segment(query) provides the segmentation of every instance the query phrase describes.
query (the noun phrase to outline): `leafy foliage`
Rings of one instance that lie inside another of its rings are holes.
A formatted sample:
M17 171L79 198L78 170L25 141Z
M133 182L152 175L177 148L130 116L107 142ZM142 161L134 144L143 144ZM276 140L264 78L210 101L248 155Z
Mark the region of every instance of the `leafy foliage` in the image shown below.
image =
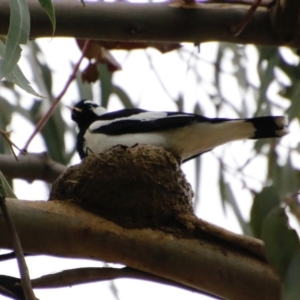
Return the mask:
M56 27L56 23L55 10L51 0L39 0L39 2L41 6L46 12L52 24L52 35L54 35Z
M21 49L20 44L26 44L29 36L30 24L29 10L28 9L27 2L24 0L10 0L9 3L11 13L10 16L10 21L9 30L7 35L7 39L2 61L0 65L0 79L9 75L14 69L16 65L19 60L21 53Z
M262 226L264 222L265 219L272 209L275 208L279 207L280 203L280 198L276 189L274 186L269 186L271 187L266 187L259 193L255 195L251 211L251 220L250 222L254 233L256 238L261 238L262 230Z
M287 200L290 195L296 193L299 187L299 170L294 166L291 158L292 154L299 153L299 147L289 147L284 156L282 146L277 141L265 139L256 143L247 159L240 162L227 161L229 146L225 146L223 150L213 154L219 166L219 187L224 213L227 206L231 207L244 233L248 235L252 235L265 240L270 261L278 269L284 283L284 293L289 300L290 295L299 294L295 284L297 277L293 261L297 265L299 260L295 233L288 228L285 212L279 207L282 202ZM193 105L196 113L205 113L209 104L213 107L217 116L229 111L240 118L257 115L280 113L286 112L292 122L298 122L299 118L296 105L292 110L283 102L289 102L292 106L297 100L297 86L291 85L299 78L298 66L288 63L279 49L271 48L251 48L257 56L256 68L248 65L250 60L247 47L237 46L230 44L220 44L217 50L216 60L209 63L214 72L213 80L209 82L199 68L193 67L199 63L199 57L183 48L177 51L180 58L188 66L187 73L193 74L202 85L207 94L207 101L198 101ZM25 109L21 103L21 93L5 82L1 83L2 87L14 94L14 103L4 95L0 100L6 108L5 118L1 118L2 128L9 127L16 111L34 125L44 115L45 107L49 107L55 97L53 91L53 73L40 47L34 41L27 46L29 64L34 82L43 95L47 95L47 99L40 100L34 99L29 109ZM96 82L94 87L84 82L81 72L76 75L76 83L78 91L78 98L91 98L98 99L95 95L99 92L102 106L107 107L113 96L118 98L124 107L136 107L135 102L124 88L114 82L115 74L110 71L106 63L99 61L92 63L98 72L93 75ZM41 132L49 156L56 161L64 164L68 164L75 152L74 148L69 152L63 151L66 147L65 131L75 136L74 128L64 120L62 105L54 113L49 121ZM242 211L242 204L233 187L233 180L241 183L254 197L249 222ZM249 178L247 168L262 158L267 161L265 175L260 177L260 182ZM239 98L236 102L229 98L224 87L224 78L236 78ZM203 168L203 158L199 158L195 163L197 195L195 205L199 207L201 183L202 177L200 173ZM176 107L183 109L188 103L184 95L172 98ZM289 203L292 213L299 219L299 204L297 200ZM251 68L257 71L258 84L253 81L249 73ZM274 101L274 96L269 93L277 85L277 94L280 100ZM154 72L160 85L165 85L158 72ZM8 149L0 143L2 153L7 153ZM287 245L281 248L282 255L279 250L281 244ZM279 162L285 157L286 163ZM279 229L283 232L278 236ZM292 98L282 98L288 96Z
M114 57L110 49L122 49L134 54L137 48L145 49L151 46L163 53L171 51L185 67L187 81L192 79L196 82L193 103L191 102L183 82L168 87L166 83L169 78L162 79L159 70L159 66L152 63L157 52L146 53L151 71L161 89L169 98L175 107L179 110L192 106L192 110L197 113L209 113L219 116L227 113L237 118L273 114L286 114L292 124L299 126L300 116L299 87L300 69L300 61L291 50L285 48L242 46L226 43L217 45L215 58L210 61L205 61L191 50L186 49L177 44L168 44L93 41L83 55L90 61L82 71L77 73L75 82L78 92L77 98L93 98L107 108L115 96L123 106L129 108L137 106L137 100L128 89L115 82L116 71L122 72L122 65ZM299 239L295 231L289 227L288 216L282 205L287 205L292 215L300 222L300 203L297 195L293 202L288 200L292 194L296 196L300 185L300 173L293 156L299 157L300 147L299 139L292 145L282 144L277 141L265 139L257 142L249 151L248 158L240 161L229 156L230 146L225 146L222 150L213 152L218 171L218 189L224 214L229 206L244 233L265 240L267 258L280 275L283 286L283 299L292 300L300 298L299 281L300 268ZM21 51L20 44L26 44L29 34L29 13L25 0L10 0L11 14L10 28L5 46L0 40L0 54L3 58L0 67L0 77L9 80L0 82L1 91L0 104L5 113L1 113L0 129L9 129L14 121L14 116L18 114L35 126L52 104L55 98L53 83L55 74L37 42L29 42L24 48L28 53L26 58L34 82L39 92L35 92L17 64ZM75 152L74 145L67 153L66 148L66 133L71 134L74 142L75 138L75 130L65 119L61 104L41 131L41 136L50 158L65 165L69 164ZM196 185L195 208L200 206L204 164L202 156L195 161ZM249 197L253 198L250 217L243 212L243 200L236 193L234 187L236 183L246 191ZM51 1L39 1L46 11L52 23L54 33L56 24L54 8ZM22 102L24 94L15 88L15 84L36 97L45 96L43 100L31 99L31 104L26 106ZM0 140L0 154L9 153L9 147ZM207 79L206 68L201 68L205 62L213 73L212 79ZM226 80L230 80L236 88L236 94L233 98L232 87L228 88ZM249 169L256 167L256 178L250 178ZM85 41L77 40L78 47L82 50ZM3 188L7 187L4 177L0 174ZM197 90L199 85L202 90L200 94ZM263 159L265 166L259 164Z
M289 227L288 222L288 218L283 208L274 208L268 215L263 225L262 232L262 238L265 243L266 254L267 258L282 279L283 287L283 299L295 300L300 298L300 291L298 287L299 281L299 268L300 242L296 232Z
M0 170L0 195L3 197L17 198L10 186L6 179Z

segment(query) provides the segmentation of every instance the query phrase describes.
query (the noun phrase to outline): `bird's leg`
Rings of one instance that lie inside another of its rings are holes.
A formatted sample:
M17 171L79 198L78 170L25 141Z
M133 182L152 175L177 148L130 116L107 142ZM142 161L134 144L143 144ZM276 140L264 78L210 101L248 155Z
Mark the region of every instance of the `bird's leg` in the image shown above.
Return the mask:
M88 147L86 149L86 156L90 155L88 154L91 153L89 154L94 154L92 150Z

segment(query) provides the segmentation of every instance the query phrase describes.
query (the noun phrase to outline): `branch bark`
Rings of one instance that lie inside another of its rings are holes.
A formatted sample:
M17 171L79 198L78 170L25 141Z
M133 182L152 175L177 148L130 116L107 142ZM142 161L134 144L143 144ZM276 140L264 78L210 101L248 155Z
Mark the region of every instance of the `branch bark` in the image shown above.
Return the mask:
M88 283L126 278L144 280L167 285L175 287L189 291L210 296L215 296L186 286L163 278L128 267L118 268L105 267L101 268L90 268L81 268L65 270L57 273L45 275L41 277L33 279L31 282L34 288L49 288L68 287L80 284Z
M29 153L25 155L18 156L18 162L14 157L10 155L0 154L0 169L6 177L13 178L17 178L24 179L30 181L39 180L43 180L47 182L52 183L60 174L66 170L66 167L60 164L49 159L46 154L42 153Z
M300 2L297 0L277 0L276 5L273 7L271 15L271 20L274 27L275 32L279 35L283 43L289 41L297 40L297 36L299 39L299 20Z
M278 279L269 265L262 259L239 247L235 247L215 238L181 238L158 230L144 229L125 229L105 219L83 210L74 204L58 201L24 201L12 199L7 199L7 206L14 221L18 231L24 251L34 253L76 258L87 258L125 264L130 267L174 281L201 290L229 299L249 300L258 299L270 299L274 300L280 298L280 288ZM0 248L13 248L7 230L1 230L0 241ZM1 216L0 221L0 228L6 228L6 224Z
M243 44L250 43L265 45L287 45L300 48L300 38L298 37L292 40L282 39L279 34L280 31L274 29L271 21L270 10L262 7L254 14L244 31L237 38L232 32L232 27L236 26L244 17L249 9L249 5L215 4L200 4L195 7L188 6L184 7L168 3L152 4L87 2L84 8L81 3L60 2L54 2L57 24L54 37L68 37L120 41L141 41L188 42L200 43L211 41L224 41ZM52 37L52 27L46 14L37 2L29 1L29 5L31 16L31 38L44 37ZM9 26L9 7L7 1L0 0L0 34L6 34ZM295 31L299 32L298 18L292 23L297 26ZM299 7L292 16L299 15Z

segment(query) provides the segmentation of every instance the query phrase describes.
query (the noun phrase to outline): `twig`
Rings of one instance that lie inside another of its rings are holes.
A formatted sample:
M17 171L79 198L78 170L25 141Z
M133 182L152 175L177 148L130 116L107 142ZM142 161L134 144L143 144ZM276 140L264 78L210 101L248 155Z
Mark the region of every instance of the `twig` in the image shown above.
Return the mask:
M85 56L85 53L87 49L89 44L89 40L86 40L86 41L82 49L82 54L79 60L74 67L73 71L66 83L60 94L56 97L51 106L45 115L40 119L35 128L33 132L26 143L23 149L26 151L30 143L35 136L43 127L49 119L53 113L54 110L59 103L61 99L64 95L72 82L76 77L76 74L82 61Z
M17 233L16 228L10 216L6 206L4 197L0 194L0 206L3 213L3 216L10 232L12 239L13 247L16 254L21 280L22 285L26 299L27 300L36 300L32 287L31 282L29 275L29 273L23 253L22 247Z
M234 36L239 36L247 25L260 4L261 4L262 0L255 0L257 1L253 2L250 8L247 12L243 20L237 25L232 27L232 32Z
M6 132L0 129L0 134L7 142L13 155L18 162L18 158L14 151L13 147L14 147L20 151L22 153L23 151L10 140L7 135L10 133L8 132Z

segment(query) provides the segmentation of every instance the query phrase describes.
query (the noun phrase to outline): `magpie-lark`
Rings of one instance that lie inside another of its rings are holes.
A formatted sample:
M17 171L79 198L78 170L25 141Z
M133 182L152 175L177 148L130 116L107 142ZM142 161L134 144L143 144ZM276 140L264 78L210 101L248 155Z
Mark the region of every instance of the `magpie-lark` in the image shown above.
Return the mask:
M73 107L71 107L72 112L71 117L77 124L79 128L79 132L77 138L77 149L81 159L90 154L97 154L110 149L116 145L123 145L131 147L137 144L145 144L149 145L160 146L180 157L183 162L195 157L218 146L231 141L243 139L253 139L281 137L288 133L286 117L278 116L270 116L242 119L209 118L195 114L179 112L162 112L148 111L136 108L132 109L124 109L113 112L107 112L105 108L101 107L91 100L82 100Z

